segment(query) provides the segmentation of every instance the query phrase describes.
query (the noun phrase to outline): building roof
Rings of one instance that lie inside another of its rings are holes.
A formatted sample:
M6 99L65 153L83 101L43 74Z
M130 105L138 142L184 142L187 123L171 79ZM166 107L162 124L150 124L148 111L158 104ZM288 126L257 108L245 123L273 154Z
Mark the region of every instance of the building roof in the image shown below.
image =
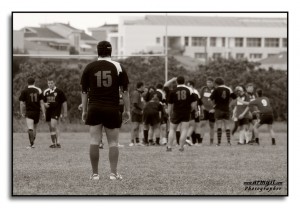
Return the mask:
M36 42L26 41L25 39L24 44L24 48L29 51L33 51L31 50L38 51L55 51L57 50L50 47L46 46L42 44L34 43Z
M262 65L265 64L287 64L287 52L282 52L280 53L275 55L261 60L259 61Z
M30 33L26 32L24 34L25 39L27 37L33 37L48 38L52 38L63 39L65 38L47 28L33 27L27 27L23 29L27 30L26 29L31 31Z
M167 19L167 24L170 25L195 26L221 26L244 27L287 27L287 18L256 18L234 17L219 17L197 16L168 16L150 15L146 15L143 19L129 20L125 20L124 23L126 25L166 25L166 17Z
M81 40L90 40L95 41L97 40L93 37L89 35L84 32L82 33L81 34Z

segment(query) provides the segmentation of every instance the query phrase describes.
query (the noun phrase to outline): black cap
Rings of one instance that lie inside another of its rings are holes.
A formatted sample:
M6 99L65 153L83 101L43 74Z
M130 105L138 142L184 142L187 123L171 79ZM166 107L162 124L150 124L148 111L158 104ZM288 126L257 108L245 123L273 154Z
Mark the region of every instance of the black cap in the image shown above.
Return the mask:
M109 43L111 42L106 41L102 41L98 43L97 48L98 56L103 57L111 56L112 48L111 44Z

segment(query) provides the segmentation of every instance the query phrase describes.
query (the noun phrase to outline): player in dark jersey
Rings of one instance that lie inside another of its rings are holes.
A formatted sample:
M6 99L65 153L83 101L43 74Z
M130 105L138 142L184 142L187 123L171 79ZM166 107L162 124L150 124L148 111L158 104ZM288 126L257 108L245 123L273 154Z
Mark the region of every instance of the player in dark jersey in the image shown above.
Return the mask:
M155 135L156 139L156 145L159 145L159 129L161 118L164 113L164 111L163 107L159 101L157 94L152 94L151 99L149 102L147 102L143 110L144 133L144 141L147 146L149 145L148 138L148 133L149 135L149 136L153 143L153 135ZM150 126L150 130L149 132L149 128Z
M93 173L91 177L92 180L99 180L100 177L98 173L99 153L99 147L102 131L102 127L104 126L108 142L109 150L109 157L111 172L109 179L113 180L121 180L122 176L117 171L117 165L119 156L118 141L120 123L119 108L119 89L122 94L124 102L125 110L124 114L130 118L130 111L128 89L128 77L126 72L119 63L111 60L112 45L106 41L102 41L97 44L98 60L87 65L81 77L82 95L82 119L86 124L90 126L90 149L89 151L91 164Z
M214 91L212 93L210 97L213 102L214 102L215 118L217 122L217 133L218 141L217 146L220 146L222 135L222 123L224 124L225 132L226 130L227 144L231 145L230 141L231 139L230 125L229 121L230 117L229 103L231 98L236 99L236 96L229 87L225 86L223 78L216 78L214 84L215 82L216 87Z
M195 87L195 83L192 81L188 81L187 84L188 87L192 89L194 95L195 93L196 97L196 101L197 103L196 110L192 110L190 117L189 126L189 128L187 134L187 139L186 141L188 145L198 144L196 141L200 143L200 130L199 126L200 118L200 105L198 105L199 103L200 95L198 91L193 87Z
M48 78L48 87L50 87L43 92L43 97L45 105L46 111L46 122L48 123L51 136L52 144L48 147L53 148L61 148L61 146L59 140L59 135L58 122L60 117L66 118L67 116L67 102L66 97L62 90L58 89L55 85L54 79L52 78Z
M163 112L160 122L159 133L159 137L156 138L155 144L157 145L161 144L166 145L167 143L167 126L168 118L166 113L164 113ZM164 90L163 91L163 86L162 84L158 84L156 85L156 89L153 93L152 91L151 97L155 96L159 99L159 103L162 105L164 112L166 111L166 106L167 108L166 101L166 94ZM149 141L149 143L151 139L150 137Z
M255 139L254 126L258 119L257 115L259 115L255 112L257 112L257 107L255 106L251 106L249 107L250 117L249 134L250 134L252 138L252 143ZM256 96L254 90L254 85L252 83L248 83L250 84L247 84L246 89L248 95L250 99L250 101L252 101L256 99ZM252 127L251 125L252 123Z
M205 134L205 132L203 131L208 120L209 122L210 133L209 131L210 139L210 145L213 145L214 139L214 132L215 120L213 104L210 97L215 88L214 87L214 80L210 77L208 77L206 81L206 86L202 87L200 91L200 95L202 106L201 104L202 114L202 118L200 122L200 127L201 131L202 131L198 137L200 137L199 143L202 143L203 138Z
M246 94L242 86L237 86L235 90L237 92L238 96L236 100L235 113L236 118L237 116L238 121L239 129L240 127L239 134L239 141L238 143L239 145L248 144L250 140L250 138L248 134L249 122L250 117L248 105L243 102L249 102L250 100L250 98L247 93Z
M144 145L140 142L139 136L140 126L142 126L143 104L144 105L143 100L144 102L142 95L144 92L144 84L143 82L139 82L136 84L136 88L133 92L131 96L132 104L132 114L131 119L132 123L131 136L131 143L128 145L131 146L137 145L140 146Z
M197 99L196 96L190 88L185 85L184 86L185 81L184 77L180 76L178 77L177 78L177 87L171 92L168 103L168 113L170 116L170 131L168 137L168 142L167 151L171 151L172 149L171 147L175 136L175 132L179 124L181 124L180 147L180 151L184 151L184 145L187 138L187 133L189 125L190 115L190 114L192 110L196 110L196 103Z
M35 81L34 78L30 77L27 81L28 85L27 88L22 91L20 97L19 96L20 106L20 112L22 116L22 117L26 117L26 122L28 130L28 133L30 144L31 145L26 148L29 149L34 148L34 143L36 136L36 129L39 121L41 108L42 110L42 114L45 119L45 110L44 103L42 97L42 90L34 85ZM25 111L24 109L25 106Z
M275 134L273 128L273 119L274 121L273 114L273 110L270 104L270 102L268 98L264 96L263 97L263 93L261 89L257 89L256 94L257 92L257 98L249 103L249 107L254 106L255 106L258 108L259 114L259 118L257 123L255 123L254 128L256 143L259 144L259 133L258 129L261 125L266 124L268 125L268 129L272 140L272 145L276 145Z

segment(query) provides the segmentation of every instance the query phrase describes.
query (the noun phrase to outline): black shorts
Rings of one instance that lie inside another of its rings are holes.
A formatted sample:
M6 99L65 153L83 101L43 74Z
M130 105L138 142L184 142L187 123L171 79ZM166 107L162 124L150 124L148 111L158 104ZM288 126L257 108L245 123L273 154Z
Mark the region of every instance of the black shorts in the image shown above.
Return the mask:
M160 120L159 115L158 113L152 113L148 112L150 113L144 113L143 117L143 121L145 125L149 125L153 126L159 124L160 124Z
M200 120L209 120L209 122L213 122L214 124L215 120L215 116L214 113L210 113L209 111L205 110L203 110L203 118Z
M61 114L61 108L49 108L47 109L46 110L46 122L48 122L52 119L54 119L58 120Z
M39 121L40 116L40 112L38 111L27 111L26 114L26 118L28 118L34 120L34 124L37 124Z
M104 107L93 105L89 105L88 107L88 111L86 121L86 125L94 126L97 125L101 124L105 127L111 129L120 128L121 125L120 112L118 108L114 108Z
M180 112L176 113L174 112L171 116L171 120L170 118L171 123L176 124L178 124L182 122L189 122L190 118L190 112Z
M272 114L261 114L259 120L259 124L263 125L261 124L266 124L270 125L274 123L273 122L274 119Z
M256 120L258 120L258 117L256 113L252 113L249 115L251 115L249 119L250 124L251 123Z
M131 121L133 122L137 122L142 123L143 117L143 115L142 114L138 114L133 112L131 114Z
M229 120L230 118L230 112L228 111L224 111L216 109L214 115L215 119L218 120Z
M238 125L240 126L249 124L249 119L247 118L243 118L238 120Z

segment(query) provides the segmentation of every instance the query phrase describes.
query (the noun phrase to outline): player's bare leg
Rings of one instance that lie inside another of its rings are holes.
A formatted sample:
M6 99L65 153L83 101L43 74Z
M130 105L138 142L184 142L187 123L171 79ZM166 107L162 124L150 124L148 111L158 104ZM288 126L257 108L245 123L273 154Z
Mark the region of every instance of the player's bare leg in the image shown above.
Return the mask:
M102 133L102 125L100 124L101 125L90 126L90 147L89 152L90 158L93 174L91 178L91 179L95 180L99 180L98 170L99 156L99 148L100 140Z
M50 123L49 121L50 131L52 143L52 145L50 145L50 148L55 148L57 144L57 132L56 134L57 120L52 118L51 119Z
M33 146L34 144L34 128L35 130L34 124L34 120L29 118L26 118L26 122L28 130L28 135L30 143L30 146L27 147L27 149L32 149L30 148L35 147Z
M129 146L133 146L138 142L136 141L139 136L139 127L140 123L138 122L132 122L131 138L131 142Z
M180 143L180 149L178 150L183 151L185 142L187 138L187 135L189 126L189 122L181 122L181 128Z
M272 140L272 145L276 145L275 134L273 129L273 125L271 124L269 124L268 127L269 133Z
M167 142L167 138L166 133L167 129L165 128L167 128L167 124L165 123L161 124L160 123L159 131L159 135L162 140L162 142L161 140L162 144L165 144Z
M156 139L155 143L157 144L155 145L160 145L160 124L156 124L152 126L153 134Z
M259 121L255 123L254 127L255 141L259 146L259 130L258 129L261 125L260 126Z
M57 148L61 148L60 141L60 133L59 124L58 126L59 121L57 121L56 126L56 146Z
M190 120L188 125L187 136L186 142L191 146L193 145L192 140L191 142L191 137L193 133L195 130L195 120Z
M200 125L199 123L200 127L199 131L200 139L200 141L202 137L203 138L205 134L205 132L206 122L208 121L204 120L200 120ZM213 143L211 140L210 142L211 146Z
M170 128L168 138L167 151L171 151L172 149L173 142L176 136L176 130L178 126L178 124L174 124L170 122Z
M121 180L122 178L122 177L117 171L117 167L119 155L118 141L119 133L119 128L112 129L106 128L104 127L107 137L108 144L109 148L109 158L111 171L110 178L111 180L115 180L117 179Z

